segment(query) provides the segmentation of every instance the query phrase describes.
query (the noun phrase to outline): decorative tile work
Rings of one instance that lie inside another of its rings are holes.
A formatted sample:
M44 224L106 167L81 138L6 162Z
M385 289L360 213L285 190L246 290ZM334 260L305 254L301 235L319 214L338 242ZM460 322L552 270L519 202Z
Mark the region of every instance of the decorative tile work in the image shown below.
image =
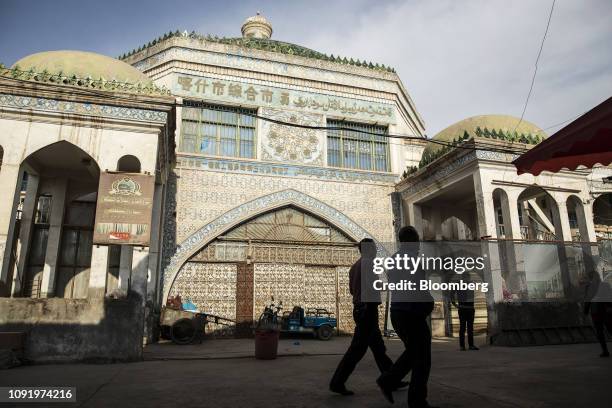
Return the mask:
M340 333L353 333L354 331L355 325L353 317L353 310L352 295L350 294L349 277L349 273L350 267L337 267L338 281L338 326Z
M254 273L254 303L253 318L258 319L265 306L270 304L272 295L276 304L282 300L284 311L291 311L294 306L300 306L305 309L312 308L324 308L336 315L339 309L343 310L352 305L352 300L345 297L340 299L336 293L338 282L337 267L313 266L308 266L296 264L255 264Z
M32 97L4 94L0 94L0 106L9 108L30 109L34 110L58 113L68 113L111 118L143 121L163 123L167 122L167 113L158 111L98 104L64 101L38 97L36 98Z
M305 266L297 264L254 264L253 317L254 320L258 320L265 307L271 303L271 298L274 297L274 303L283 302L283 307L289 312L294 305L302 305L304 298L304 282Z
M323 151L325 132L312 129L286 126L262 120L261 128L262 148L262 159L265 160L316 165L324 165ZM267 108L263 108L260 115L279 121L311 126L325 126L325 121L322 115Z
M298 78L312 78L324 82L350 84L356 87L364 88L393 93L398 91L393 79L389 80L363 76L362 70L356 67L343 66L343 71L353 67L355 73L349 73L333 71L331 66L323 61L319 61L318 67L303 66L298 59L293 63L281 62L263 58L262 53L258 51L246 50L239 55L228 52L224 53L173 46L131 65L140 70L145 71L169 61L176 60L215 66L223 66L258 72L265 72Z
M236 292L237 266L233 264L187 262L182 268L170 291L171 296L181 295L183 301L190 300L197 306L200 311L205 312L234 320L236 316ZM208 324L206 331L220 336L233 335L233 329L223 325Z
M271 175L293 177L308 177L329 180L335 180L353 182L383 183L391 185L396 182L398 178L395 174L360 171L355 171L321 167L315 167L295 165L289 165L238 160L191 156L181 153L177 160L177 168L183 168L213 170L227 172L248 174Z
M183 263L220 234L238 224L256 215L284 205L294 205L318 216L336 226L356 241L372 235L342 212L304 193L291 189L289 189L268 194L247 202L232 209L219 216L183 240L167 267L164 274L164 300L168 295L169 288ZM385 215L389 219L387 229L391 227L390 213ZM368 214L371 210L366 208L361 210ZM215 187L208 184L207 188ZM206 204L199 201L198 205Z

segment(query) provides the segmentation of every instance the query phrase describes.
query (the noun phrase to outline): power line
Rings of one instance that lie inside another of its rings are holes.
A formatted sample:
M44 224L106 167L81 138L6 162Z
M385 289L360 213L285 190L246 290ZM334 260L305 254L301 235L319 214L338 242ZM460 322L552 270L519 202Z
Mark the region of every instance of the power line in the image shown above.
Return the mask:
M466 146L460 142L450 142L432 139L421 136L382 133L373 132L365 130L357 130L348 127L330 126L316 126L287 122L243 111L241 114L280 125L315 130L340 130L360 133L393 139L412 140L416 140L443 146L475 151L485 151L516 155L524 153L527 149L514 149L497 145L489 142L479 141L479 146ZM127 102L131 100L123 96L115 95L109 95L107 92L93 89L84 89L76 88L73 92L79 95L90 95L104 97L120 102ZM184 101L184 106L203 107L219 111L234 112L228 108L226 109L220 105L214 107L202 101ZM13 78L7 78L16 81L21 81Z
M461 149L486 151L510 154L523 154L528 149L514 149L506 147L501 147L490 142L478 141L481 147L475 146L466 146L458 142L452 142L430 139L421 136L381 133L364 130L358 130L349 127L335 126L315 126L283 121L241 110L240 114L284 126L315 130L341 130L387 138L409 140L416 140L448 147L452 147ZM212 106L202 101L184 101L184 106L203 108L202 107L212 110L235 113L235 110L226 109L222 106Z
M536 77L538 69L538 65L539 61L547 35L552 17L555 4L556 0L553 0L552 3L545 32L541 42L540 48L536 59L534 72L531 83L529 91L526 99L522 113L519 121L515 127L514 132L522 122L530 99L535 82Z
M571 118L558 123L547 127L542 129L542 130L546 130L551 129L557 127L566 123L574 120L580 117L589 111L585 111L585 112Z

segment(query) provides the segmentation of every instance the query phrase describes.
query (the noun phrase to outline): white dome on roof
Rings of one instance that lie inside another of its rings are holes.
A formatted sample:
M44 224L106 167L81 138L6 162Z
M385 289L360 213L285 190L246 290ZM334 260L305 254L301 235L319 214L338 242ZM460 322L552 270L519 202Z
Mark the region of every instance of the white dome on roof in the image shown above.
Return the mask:
M255 16L250 17L246 19L241 28L241 30L243 37L254 38L262 38L267 39L271 38L272 32L272 26L268 20L258 12Z

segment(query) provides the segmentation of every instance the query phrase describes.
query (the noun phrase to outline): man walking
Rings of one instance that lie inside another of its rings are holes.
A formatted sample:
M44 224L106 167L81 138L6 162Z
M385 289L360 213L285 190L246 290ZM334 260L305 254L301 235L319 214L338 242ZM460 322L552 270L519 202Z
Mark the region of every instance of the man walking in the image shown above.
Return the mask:
M380 376L377 382L386 399L393 404L393 387L406 372L412 370L408 396L408 407L413 408L430 408L427 399L427 386L431 365L431 334L427 319L433 309L433 298L427 290L413 290L408 292L393 293L391 307L391 320L395 331L404 344L405 350L389 370ZM400 248L398 254L417 258L420 248L419 235L415 228L410 226L400 228L399 234ZM419 289L419 281L426 278L424 270L408 271L389 270L389 282L396 282L405 279L416 283L415 287Z
M458 314L460 322L460 329L459 334L460 348L463 352L466 350L465 343L465 334L467 329L468 342L469 350L479 350L474 344L473 327L475 318L474 295L474 290L458 290L453 292L451 296L451 302L458 310ZM468 274L466 277L465 282L470 284L471 281Z
M355 323L355 329L351 344L339 364L330 382L330 390L341 395L353 395L354 393L346 388L345 384L348 378L367 351L369 346L373 354L377 365L381 372L389 370L393 363L386 353L386 348L379 328L378 313L378 307L380 303L380 298L369 299L371 295L362 298L362 279L372 278L372 270L373 260L376 255L376 248L372 239L366 238L360 242L359 248L362 257L351 267L349 274L350 286L350 292L353 298L353 316Z

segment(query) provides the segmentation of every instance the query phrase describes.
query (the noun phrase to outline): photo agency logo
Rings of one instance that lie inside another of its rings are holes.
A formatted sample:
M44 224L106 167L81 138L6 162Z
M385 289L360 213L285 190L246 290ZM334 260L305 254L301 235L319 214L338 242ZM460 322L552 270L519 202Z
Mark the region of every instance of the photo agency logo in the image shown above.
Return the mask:
M361 278L362 302L380 302L381 292L389 292L394 302L420 302L459 295L464 296L466 292L479 291L485 293L489 291L489 283L484 279L487 262L487 255L482 253L482 246L474 242L425 242L376 244L370 241L361 245Z

